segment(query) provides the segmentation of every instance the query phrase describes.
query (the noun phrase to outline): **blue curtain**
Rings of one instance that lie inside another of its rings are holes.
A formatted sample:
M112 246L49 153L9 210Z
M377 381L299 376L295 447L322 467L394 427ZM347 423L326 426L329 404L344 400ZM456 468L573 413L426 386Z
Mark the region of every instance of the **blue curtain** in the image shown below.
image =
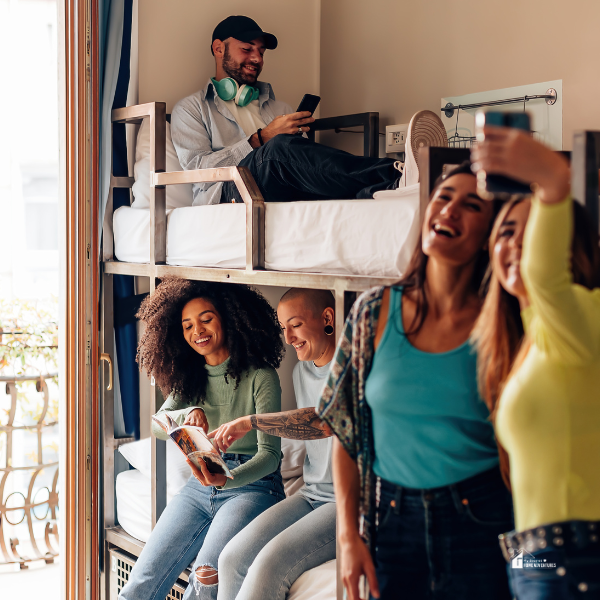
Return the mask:
M112 126L112 141L110 116L113 109L126 106L130 77L131 33L133 0L103 0L99 5L100 31L101 70L103 74L101 84L102 103L101 120L101 188L100 227L104 216L109 189L111 157L114 176L128 176L126 132L124 123ZM139 302L134 293L134 280L132 276L114 275L114 297L116 364L118 371L119 391L125 434L139 439L140 432L139 413L139 371L135 360L137 341L135 317L135 309ZM113 194L113 209L130 204L129 189L114 189Z
M100 239L102 231L102 226L109 193L112 145L111 140L111 111L113 107L121 62L121 50L124 33L125 0L99 0L99 19L100 79L100 92L102 103L100 117L100 155L101 161L100 170L100 198L98 231Z

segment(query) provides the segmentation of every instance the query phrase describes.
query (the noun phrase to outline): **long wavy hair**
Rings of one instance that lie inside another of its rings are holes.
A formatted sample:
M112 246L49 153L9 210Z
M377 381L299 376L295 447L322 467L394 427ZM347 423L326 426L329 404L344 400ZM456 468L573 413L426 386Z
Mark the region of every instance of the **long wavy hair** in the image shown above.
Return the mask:
M422 232L421 232L416 246L404 276L397 284L412 292L416 300L416 310L413 320L405 332L405 336L416 335L422 327L428 314L429 304L425 288L428 257L423 251L422 246ZM482 285L489 262L488 253L483 246L478 255L472 281L472 290L484 292ZM470 163L467 161L438 177L434 185L429 200L431 200L438 189L445 181L455 175L466 174L475 177L471 169ZM495 217L502 203L493 200L493 216L490 222L490 231Z
M213 305L220 318L226 344L230 357L226 377L231 377L237 387L244 372L249 368L279 367L284 354L284 347L275 311L259 291L245 285L195 281L169 276L164 278L154 292L143 301L136 316L146 325L138 346L137 359L141 370L154 377L165 398L172 393L178 393L186 403L204 402L208 376L205 367L205 359L190 346L184 338L181 320L183 307L190 301L201 297Z
M489 249L490 265L486 278L489 289L481 312L473 331L472 339L476 346L478 355L478 380L480 393L488 406L493 422L497 413L499 400L504 386L511 374L523 361L531 344L525 337L518 300L504 289L492 267L493 254L498 238L500 228L509 213L523 199L513 199L505 204L495 221L490 238ZM600 252L598 244L598 235L585 208L577 202L573 202L574 225L571 252L571 267L574 283L592 289L600 285ZM501 464L503 472L508 474L508 457L505 452L501 452ZM507 476L505 480L508 486Z

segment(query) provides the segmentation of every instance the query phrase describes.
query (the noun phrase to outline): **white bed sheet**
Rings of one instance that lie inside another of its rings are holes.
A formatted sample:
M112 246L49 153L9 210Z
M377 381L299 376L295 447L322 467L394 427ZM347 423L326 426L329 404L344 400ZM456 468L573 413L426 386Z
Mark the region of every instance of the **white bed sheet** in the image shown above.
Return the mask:
M336 561L332 560L325 563L302 574L294 583L291 587L286 600L336 600Z
M116 480L116 506L118 522L127 533L137 539L144 542L148 540L151 530L151 480L136 469L131 469L118 474ZM172 499L176 491L167 490L167 503Z
M266 231L265 265L268 270L329 273L389 277L400 277L405 270L419 235L420 216L419 205L419 183L398 191L394 196L369 200L343 200L279 203L266 203L265 227ZM169 212L167 224L167 263L171 265L198 266L226 268L245 268L245 206L241 204L221 204L219 205L177 208ZM149 261L149 210L121 206L114 214L115 254L118 261L144 263Z
M151 494L150 479L137 470L133 469L119 473L116 480L117 518L120 525L126 532L135 538L144 542L148 540L151 530ZM306 572L294 583L286 600L336 600L336 569L334 560ZM302 478L298 477L288 481L292 488L286 485L286 492L289 496L302 486ZM174 494L167 492L167 503L171 500Z

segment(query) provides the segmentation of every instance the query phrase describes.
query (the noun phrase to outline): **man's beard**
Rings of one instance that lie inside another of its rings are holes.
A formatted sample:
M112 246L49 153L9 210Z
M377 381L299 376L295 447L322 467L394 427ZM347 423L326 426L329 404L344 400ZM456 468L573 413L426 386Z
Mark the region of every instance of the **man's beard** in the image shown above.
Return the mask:
M257 70L255 75L248 74L243 71L243 66L239 63L234 62L229 53L228 44L226 44L223 59L222 67L229 77L235 80L240 85L244 84L251 85L255 84L261 71L260 67L256 64Z

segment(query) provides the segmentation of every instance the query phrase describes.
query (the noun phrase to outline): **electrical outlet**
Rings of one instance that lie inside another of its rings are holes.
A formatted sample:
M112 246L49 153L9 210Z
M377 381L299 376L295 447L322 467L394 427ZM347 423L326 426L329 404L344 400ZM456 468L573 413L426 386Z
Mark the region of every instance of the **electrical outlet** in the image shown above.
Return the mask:
M393 145L404 144L405 142L405 132L403 131L396 131L392 132L392 143Z
M405 146L408 129L408 124L400 124L396 125L392 125L386 126L386 153L390 153L405 152Z

